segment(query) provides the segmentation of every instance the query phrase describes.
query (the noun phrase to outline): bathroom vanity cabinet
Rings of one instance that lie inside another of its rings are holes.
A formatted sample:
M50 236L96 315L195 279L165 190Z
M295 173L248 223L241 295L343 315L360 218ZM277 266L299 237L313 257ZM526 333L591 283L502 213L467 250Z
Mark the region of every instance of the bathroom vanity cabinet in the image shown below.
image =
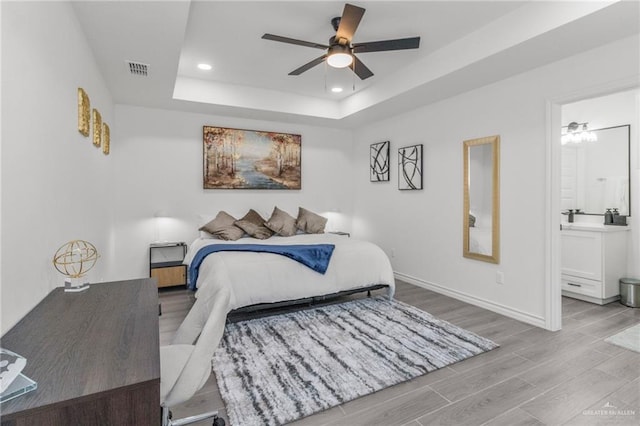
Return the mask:
M562 295L602 305L619 299L619 279L626 276L627 264L627 237L629 228L621 226L605 226L581 227L573 225L567 226L563 225L561 233L561 245Z

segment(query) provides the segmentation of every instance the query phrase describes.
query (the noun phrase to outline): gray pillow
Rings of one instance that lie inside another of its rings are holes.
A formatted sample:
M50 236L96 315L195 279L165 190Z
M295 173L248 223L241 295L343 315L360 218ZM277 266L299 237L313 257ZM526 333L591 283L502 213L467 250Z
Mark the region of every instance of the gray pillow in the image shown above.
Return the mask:
M314 234L324 233L324 229L328 219L317 214L303 208L299 207L297 222L297 228L307 233Z
M265 226L277 234L281 236L294 236L297 232L296 219L287 213L277 207L275 207L269 220L265 224Z
M251 209L243 218L234 222L235 226L239 227L252 237L260 239L265 239L269 238L274 234L271 230L264 226L265 220L255 210Z
M220 211L213 220L202 226L199 230L204 231L220 239L233 241L239 239L244 235L244 231L240 228L234 225L235 218L224 211Z

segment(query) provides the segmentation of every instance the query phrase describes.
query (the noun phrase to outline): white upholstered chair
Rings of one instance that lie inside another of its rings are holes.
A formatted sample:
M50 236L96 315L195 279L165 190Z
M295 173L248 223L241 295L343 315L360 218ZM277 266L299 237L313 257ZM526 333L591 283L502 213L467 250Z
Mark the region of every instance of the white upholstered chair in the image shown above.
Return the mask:
M224 426L224 420L218 416L217 411L210 412L177 420L172 420L169 408L187 401L203 386L210 376L212 367L212 357L223 335L230 296L229 288L221 288L206 299L197 298L193 306L174 336L172 344L160 347L161 375L160 395L162 410L162 426L184 425L207 419L213 419L213 426Z

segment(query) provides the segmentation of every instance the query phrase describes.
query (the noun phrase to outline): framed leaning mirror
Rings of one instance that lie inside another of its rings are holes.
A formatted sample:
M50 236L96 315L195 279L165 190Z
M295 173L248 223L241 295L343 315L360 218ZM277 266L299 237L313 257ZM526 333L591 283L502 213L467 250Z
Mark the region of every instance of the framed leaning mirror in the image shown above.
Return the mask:
M499 242L500 215L499 208L499 163L500 139L498 135L464 141L463 153L464 165L463 214L463 256L469 258L498 264L500 251Z

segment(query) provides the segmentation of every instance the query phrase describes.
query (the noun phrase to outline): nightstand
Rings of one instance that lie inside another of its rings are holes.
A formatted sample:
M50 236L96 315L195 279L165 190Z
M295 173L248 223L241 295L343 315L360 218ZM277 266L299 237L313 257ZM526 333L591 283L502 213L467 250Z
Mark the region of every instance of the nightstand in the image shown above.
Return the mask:
M150 277L157 279L158 288L181 285L187 285L187 272L186 265L182 265L187 249L187 245L183 242L168 242L166 243L154 243L150 245L149 252L150 264L149 262Z

